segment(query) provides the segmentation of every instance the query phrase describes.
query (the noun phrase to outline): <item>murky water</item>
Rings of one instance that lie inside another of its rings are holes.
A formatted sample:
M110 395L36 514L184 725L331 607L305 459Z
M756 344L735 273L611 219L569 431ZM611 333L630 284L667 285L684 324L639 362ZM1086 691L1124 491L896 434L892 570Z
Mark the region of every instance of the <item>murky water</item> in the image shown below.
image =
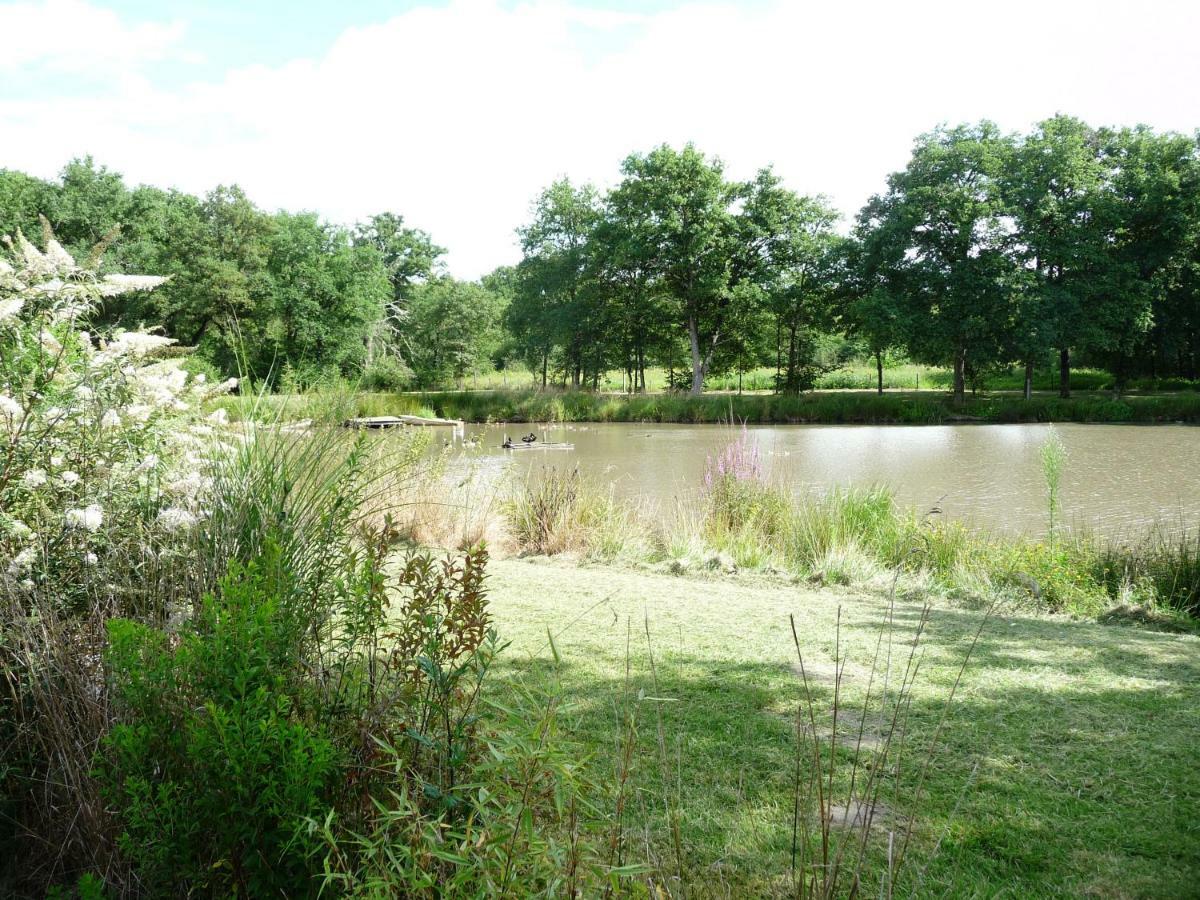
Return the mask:
M757 443L768 474L800 491L822 491L839 486L888 485L901 502L922 511L937 505L945 516L988 528L1037 534L1046 531L1046 492L1040 453L1051 425L960 425L954 426L750 426L749 437ZM1069 454L1062 478L1061 502L1066 522L1118 539L1138 537L1154 522L1173 528L1200 526L1200 428L1178 426L1054 425ZM465 456L494 473L550 466L578 466L583 472L612 484L618 495L660 503L695 495L701 486L708 456L715 456L734 436L727 426L588 424L536 429L540 440L573 442L574 451L507 452L499 448L505 432L518 439L530 426L467 426Z

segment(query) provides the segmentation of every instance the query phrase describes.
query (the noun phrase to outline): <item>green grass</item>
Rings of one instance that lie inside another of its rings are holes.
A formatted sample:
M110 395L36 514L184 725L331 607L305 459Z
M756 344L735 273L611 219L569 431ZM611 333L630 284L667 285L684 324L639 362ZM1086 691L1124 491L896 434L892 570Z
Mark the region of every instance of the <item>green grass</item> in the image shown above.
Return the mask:
M885 364L884 387L889 390L948 389L952 383L952 371L947 368L901 362ZM534 374L519 365L503 371L481 372L439 387L460 390L521 390L540 387L540 373ZM838 389L870 390L877 388L877 374L873 361L853 361L840 368L817 377L816 387L823 390ZM706 381L706 389L714 391L770 391L774 389L775 370L770 367L759 367L741 374L732 373L710 376ZM1004 370L990 373L980 379L979 388L989 390L1022 390L1024 374L1020 367L1011 367ZM1112 388L1113 376L1104 370L1089 368L1072 369L1072 387L1077 390L1096 390ZM1150 389L1184 389L1197 387L1195 382L1174 378L1160 380L1138 379L1130 386ZM1035 369L1034 390L1058 391L1058 370L1051 365ZM649 392L660 392L667 388L667 370L661 366L646 369L646 385ZM622 372L615 370L607 373L600 379L599 389L606 392L620 391L624 388Z
M787 890L791 828L794 719L801 696L787 616L794 614L810 668L833 659L839 605L841 651L849 656L841 701L846 710L862 702L863 677L887 603L881 594L794 586L778 581L668 575L533 559L494 561L490 568L491 608L508 647L502 678L563 685L565 723L599 780L611 784L618 769L621 709L631 701L640 708L629 777L628 860L676 870L667 801L679 817L684 877L695 896L777 896ZM1190 897L1200 877L1200 767L1195 766L1195 739L1200 730L1200 638L1138 629L1004 614L988 622L952 708L922 801L911 810L896 802L895 814L917 816L906 887L922 896L972 897L1119 896ZM982 613L959 609L935 609L924 641L925 655L913 692L909 742L916 749L930 740L955 672ZM921 606L904 599L895 612L902 631L913 629ZM816 705L828 711L832 685L817 680ZM876 876L886 848L886 835L872 838ZM888 804L892 784L910 785L913 773L905 768L883 791ZM656 687L647 650L647 626L657 674ZM665 767L655 719L661 713Z

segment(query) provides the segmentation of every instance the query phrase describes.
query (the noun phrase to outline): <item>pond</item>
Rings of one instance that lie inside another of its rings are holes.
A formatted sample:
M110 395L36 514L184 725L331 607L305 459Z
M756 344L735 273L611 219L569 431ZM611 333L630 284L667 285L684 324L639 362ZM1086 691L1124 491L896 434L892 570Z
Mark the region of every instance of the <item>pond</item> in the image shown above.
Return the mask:
M993 530L1039 534L1046 530L1046 490L1040 451L1053 426L1068 452L1060 489L1064 521L1117 540L1138 538L1154 523L1172 528L1200 526L1200 428L1190 426L1065 425L841 426L750 426L747 435L756 443L769 476L802 491L823 491L842 486L887 485L902 504L922 512L937 505L945 516ZM530 425L466 426L464 455L491 473L536 471L546 466L577 467L587 475L611 484L618 496L661 505L698 495L709 456L715 456L737 435L726 426L687 425L583 424L534 428L540 440L573 442L574 451L506 452L499 447L506 433L516 439L530 431Z

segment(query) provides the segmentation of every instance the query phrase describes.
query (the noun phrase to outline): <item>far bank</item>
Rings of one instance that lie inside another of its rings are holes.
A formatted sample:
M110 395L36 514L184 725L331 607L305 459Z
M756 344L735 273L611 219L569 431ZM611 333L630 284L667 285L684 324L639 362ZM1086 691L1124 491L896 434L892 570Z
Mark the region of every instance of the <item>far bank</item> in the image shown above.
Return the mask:
M1077 422L1081 423L1200 424L1200 393L1193 391L1115 395L1110 392L1080 392L1067 400L1051 394L1036 394L1027 401L1019 394L999 392L969 396L963 404L955 405L949 394L941 391L818 391L801 394L711 393L698 396L675 393L624 394L582 391L540 390L490 390L383 393L274 395L257 398L229 398L223 401L233 416L293 419L339 415L368 416L418 413L462 420L471 423L564 423L609 422L704 424L732 422L759 424L909 424Z

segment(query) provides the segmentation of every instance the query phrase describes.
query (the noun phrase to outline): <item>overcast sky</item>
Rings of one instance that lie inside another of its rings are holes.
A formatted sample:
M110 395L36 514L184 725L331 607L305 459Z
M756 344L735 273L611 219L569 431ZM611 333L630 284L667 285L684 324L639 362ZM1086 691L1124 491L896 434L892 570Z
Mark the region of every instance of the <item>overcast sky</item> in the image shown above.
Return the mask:
M504 2L461 0L446 3L223 0L44 0L0 2L0 165L51 178L71 156L90 154L131 181L198 192L235 181L265 208L311 209L346 224L383 210L396 211L448 248L451 273L471 278L518 257L513 235L538 191L559 175L611 185L626 154L691 140L741 178L768 163L798 192L827 194L848 218L906 159L914 136L938 124L988 118L1016 130L1062 110L1097 124L1144 124L1190 132L1200 125L1200 2L1073 0L818 2Z

